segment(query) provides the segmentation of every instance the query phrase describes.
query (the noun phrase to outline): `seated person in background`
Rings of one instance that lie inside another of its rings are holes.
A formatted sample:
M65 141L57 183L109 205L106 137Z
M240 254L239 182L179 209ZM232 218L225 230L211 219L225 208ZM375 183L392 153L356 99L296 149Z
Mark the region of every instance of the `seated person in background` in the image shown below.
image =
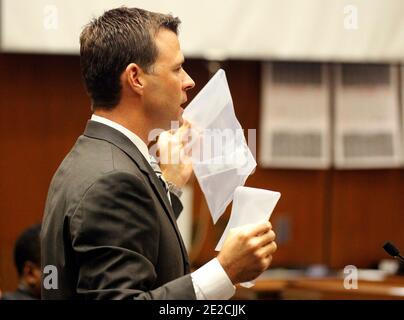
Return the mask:
M11 293L4 293L2 300L33 300L41 298L41 279L40 256L40 241L39 237L41 228L41 224L37 224L24 231L17 240L14 249L14 255L15 263L19 277L19 284L17 290Z

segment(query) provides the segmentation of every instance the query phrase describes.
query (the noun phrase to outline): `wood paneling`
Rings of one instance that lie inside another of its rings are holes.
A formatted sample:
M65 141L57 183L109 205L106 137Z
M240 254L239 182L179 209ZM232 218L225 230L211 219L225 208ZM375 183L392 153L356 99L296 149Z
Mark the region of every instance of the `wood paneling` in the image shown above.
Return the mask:
M327 196L326 191L327 175L325 171L285 170L265 170L259 169L248 181L249 186L268 189L281 192L281 198L271 217L271 221L278 236L278 250L272 265L277 266L303 267L312 264L326 263L326 247L327 243L326 226L327 222L323 213L325 209ZM283 225L281 229L281 222Z
M7 290L13 289L17 281L12 259L12 250L15 239L26 227L41 220L49 182L58 165L81 133L90 114L90 103L82 84L78 56L15 55L0 55L0 195L0 288ZM304 266L315 263L327 263L335 268L350 264L364 267L386 256L381 249L384 240L389 239L404 248L403 228L404 224L404 170L372 170L356 171L318 170L271 170L259 168L248 180L246 185L280 191L282 195L271 220L279 237L279 249L273 261L273 266ZM260 63L256 61L228 61L222 65L226 71L238 118L245 129L259 129L260 87ZM194 247L190 255L196 267L215 255L214 248L227 222L231 206L217 224L213 225L199 187L194 179L195 200L194 205L195 228ZM185 67L196 83L196 88L188 94L190 101L210 78L206 62L199 60L186 61Z
M382 248L385 241L390 240L404 251L404 170L373 170L353 171L333 171L331 216L332 226L330 254L330 265L334 267L342 267L351 264L361 267L368 267L376 264L380 259L389 258Z
M53 173L78 136L82 131L89 116L89 102L81 83L78 57L65 56L17 55L0 55L0 62L0 153L0 168L1 172L0 187L1 200L0 205L0 287L10 291L15 285L17 280L12 258L13 244L18 235L28 226L41 221L48 187Z

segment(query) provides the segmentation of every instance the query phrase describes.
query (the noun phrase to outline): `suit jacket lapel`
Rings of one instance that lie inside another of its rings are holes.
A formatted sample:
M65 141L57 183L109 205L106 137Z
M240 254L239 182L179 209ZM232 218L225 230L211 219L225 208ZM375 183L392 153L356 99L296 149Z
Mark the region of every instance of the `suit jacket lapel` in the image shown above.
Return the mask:
M174 228L180 243L185 265L185 270L189 272L189 263L186 249L176 223L176 217L167 195L160 181L148 162L143 156L136 146L123 134L117 130L104 124L94 121L89 120L84 133L85 136L97 139L101 139L110 142L128 155L137 165L142 172L148 177L149 181L163 206L164 207L171 222Z

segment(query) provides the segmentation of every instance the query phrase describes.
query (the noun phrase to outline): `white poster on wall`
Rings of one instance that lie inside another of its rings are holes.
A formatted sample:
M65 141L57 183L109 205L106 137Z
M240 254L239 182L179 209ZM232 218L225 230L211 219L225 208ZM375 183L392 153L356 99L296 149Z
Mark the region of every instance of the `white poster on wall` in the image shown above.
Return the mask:
M399 95L399 89L398 78L399 70L397 66L388 65L352 64L335 65L335 115L334 146L335 164L337 168L393 168L399 166L401 161L401 149Z
M383 1L379 0L250 0L209 0L199 1L177 0L55 0L1 0L1 29L2 50L9 52L70 53L79 54L79 35L83 26L106 10L121 6L136 7L164 13L171 13L182 20L180 31L182 48L186 56L215 60L235 58L250 59L266 59L334 61L404 61L404 1L400 0Z
M326 168L330 166L330 139L329 82L328 69L326 65L318 63L289 63L279 62L271 63L262 63L262 91L260 121L259 162L262 167L295 168Z

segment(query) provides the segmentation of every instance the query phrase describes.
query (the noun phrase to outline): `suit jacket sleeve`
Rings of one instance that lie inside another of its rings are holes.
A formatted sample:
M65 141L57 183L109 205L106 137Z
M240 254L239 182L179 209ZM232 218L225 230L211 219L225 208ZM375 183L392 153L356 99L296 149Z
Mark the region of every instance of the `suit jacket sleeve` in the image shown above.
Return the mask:
M92 184L81 200L71 218L70 224L71 242L77 258L78 272L77 293L89 299L196 299L191 276L186 275L167 283L160 287L155 288L156 273L154 266L158 258L158 237L160 228L157 215L157 209L142 180L132 174L121 172L113 172L107 174Z

